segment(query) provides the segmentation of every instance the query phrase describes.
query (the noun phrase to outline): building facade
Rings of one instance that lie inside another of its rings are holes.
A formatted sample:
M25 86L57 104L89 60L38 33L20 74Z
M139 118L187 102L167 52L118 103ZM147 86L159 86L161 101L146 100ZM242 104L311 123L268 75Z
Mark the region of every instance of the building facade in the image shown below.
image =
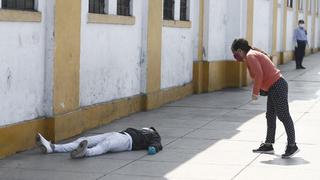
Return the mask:
M245 66L234 61L230 48L233 39L239 37L246 38L254 46L264 50L273 56L274 64L284 64L294 59L293 54L294 48L293 33L299 19L305 19L309 40L307 54L318 52L320 45L319 11L320 7L320 0L144 0L0 0L0 157L33 147L35 132L40 132L50 139L57 141L71 137L91 128L99 126L136 112L157 108L166 103L177 100L194 93L205 93L229 87L239 87L247 85L251 82Z

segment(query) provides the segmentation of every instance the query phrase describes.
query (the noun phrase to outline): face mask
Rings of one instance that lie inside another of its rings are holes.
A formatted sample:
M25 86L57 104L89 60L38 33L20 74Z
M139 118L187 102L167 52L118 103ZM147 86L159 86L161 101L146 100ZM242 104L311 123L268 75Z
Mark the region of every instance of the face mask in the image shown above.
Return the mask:
M299 24L299 27L304 28L304 24Z
M242 62L243 60L243 59L239 53L237 52L236 51L233 55L236 60Z

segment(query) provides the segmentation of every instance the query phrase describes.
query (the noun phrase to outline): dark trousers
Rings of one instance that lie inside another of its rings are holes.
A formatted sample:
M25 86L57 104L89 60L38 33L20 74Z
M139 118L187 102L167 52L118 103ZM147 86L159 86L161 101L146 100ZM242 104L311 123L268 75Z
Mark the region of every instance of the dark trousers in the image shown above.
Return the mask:
M296 66L298 68L302 66L302 62L305 55L306 43L306 41L301 41L299 40L297 41L298 47L295 48L295 52Z
M276 123L276 119L278 116L279 120L283 123L287 136L288 144L292 145L295 144L295 131L293 122L289 111L288 98L288 85L285 79L281 78L276 82L274 83L270 89L268 94L267 105L266 120L267 118L267 132L266 143L274 143L275 141Z

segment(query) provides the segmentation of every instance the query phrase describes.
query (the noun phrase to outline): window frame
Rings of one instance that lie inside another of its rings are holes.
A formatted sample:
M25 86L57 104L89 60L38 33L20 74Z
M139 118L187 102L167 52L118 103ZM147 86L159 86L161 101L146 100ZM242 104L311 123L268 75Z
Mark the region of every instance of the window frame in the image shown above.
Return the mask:
M304 0L298 0L298 11L303 12L304 12Z
M312 8L313 3L312 5L313 1L309 0L309 1L308 5L307 10L309 14L312 14L313 11Z
M315 1L317 2L317 10L316 11L318 12L316 12L319 17L320 8L320 4L319 0Z
M293 0L287 0L287 7L289 8L293 8Z

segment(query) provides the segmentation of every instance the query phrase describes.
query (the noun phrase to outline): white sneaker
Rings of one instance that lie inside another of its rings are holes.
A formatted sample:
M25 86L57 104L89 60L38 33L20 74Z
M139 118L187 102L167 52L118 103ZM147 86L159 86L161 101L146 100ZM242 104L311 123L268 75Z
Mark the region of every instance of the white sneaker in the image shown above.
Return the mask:
M46 154L51 153L52 153L54 149L54 145L52 144L51 143L51 142L46 140L39 132L36 136L36 143L40 149L42 153Z
M76 148L78 149L73 150L70 155L71 155L71 158L74 159L84 158L86 154L87 150L88 141L86 140L82 140L84 141L81 141L78 147Z

